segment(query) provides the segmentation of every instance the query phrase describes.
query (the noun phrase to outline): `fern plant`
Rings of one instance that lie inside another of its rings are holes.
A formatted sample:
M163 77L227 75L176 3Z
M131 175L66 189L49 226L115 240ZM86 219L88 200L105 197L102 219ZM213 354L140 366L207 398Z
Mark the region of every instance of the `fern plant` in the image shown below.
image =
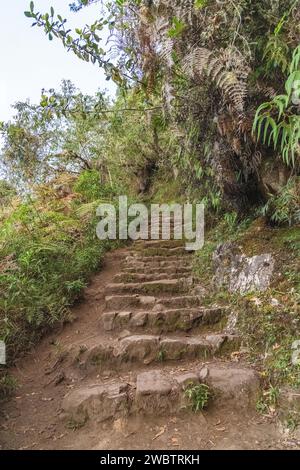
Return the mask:
M247 94L247 80L250 69L245 63L242 55L234 46L230 46L222 50L217 54L205 48L194 48L185 58L183 62L183 71L190 77L194 79L200 78L204 75L208 76L216 85L227 99L233 106L238 113L243 113L244 109L244 101Z
M278 194L271 196L267 203L262 210L262 214L268 218L271 222L277 225L284 225L288 224L289 226L300 223L300 177L295 177L290 179L286 186L284 186Z
M299 158L300 150L299 144L300 140L300 116L297 112L297 107L300 103L299 97L300 87L300 44L294 51L291 63L289 69L289 75L285 84L285 94L275 96L271 101L261 104L257 110L253 124L253 134L255 134L258 141L261 140L263 144L271 145L272 144L275 150L279 150L284 162L288 165L295 166L296 158Z

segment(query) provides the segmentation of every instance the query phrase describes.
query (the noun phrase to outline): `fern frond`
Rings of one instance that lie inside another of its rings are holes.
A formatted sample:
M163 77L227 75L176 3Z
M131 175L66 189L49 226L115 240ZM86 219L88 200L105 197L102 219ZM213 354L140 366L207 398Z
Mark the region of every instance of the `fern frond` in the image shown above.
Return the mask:
M244 112L244 102L247 95L247 89L246 82L249 72L249 68L245 65L241 54L234 48L231 47L220 51L218 55L205 48L196 48L192 51L184 58L182 66L184 73L194 79L201 78L205 74L212 80L233 106L238 113Z
M182 64L183 72L191 78L195 78L196 76L200 77L208 66L210 57L212 57L212 52L205 48L196 48L188 54L183 60Z

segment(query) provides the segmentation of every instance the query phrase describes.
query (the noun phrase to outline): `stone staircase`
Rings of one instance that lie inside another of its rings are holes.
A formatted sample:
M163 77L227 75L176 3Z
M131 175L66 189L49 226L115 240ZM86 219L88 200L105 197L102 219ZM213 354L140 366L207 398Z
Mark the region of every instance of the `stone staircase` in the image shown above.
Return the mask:
M106 286L105 310L101 316L97 334L83 345L72 346L72 366L83 374L81 383L65 396L62 405L64 419L81 426L89 419L95 419L99 422L138 414L148 416L190 412L191 408L185 389L194 385L207 384L214 395L211 406L253 409L259 389L259 381L255 372L250 368L231 361L231 353L239 351L241 338L224 330L229 313L227 309L218 306L204 307L195 287L192 272L192 255L185 250L182 241L136 241L122 260L122 271L114 277L114 282Z

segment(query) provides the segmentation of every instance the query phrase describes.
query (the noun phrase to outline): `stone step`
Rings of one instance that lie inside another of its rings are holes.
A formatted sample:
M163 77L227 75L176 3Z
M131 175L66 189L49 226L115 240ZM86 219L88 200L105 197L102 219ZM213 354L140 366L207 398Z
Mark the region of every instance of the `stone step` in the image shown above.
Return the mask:
M183 236L185 231L185 227L183 223L181 222L177 222L175 223L172 219L170 220L165 220L163 224L161 220L152 221L155 223L149 223L148 226L148 231L149 237L152 236L152 229L156 236L158 230L160 236L163 232L163 230L167 232L169 228L171 233L176 229L177 230L179 234ZM186 224L186 229L191 229L193 228L191 224L187 225Z
M140 273L146 272L145 273L145 274L150 272L154 275L160 275L163 271L166 275L181 274L190 274L192 273L192 269L190 267L186 266L181 267L176 265L177 264L173 264L168 266L163 266L160 268L156 266L156 267L150 269L144 265L142 269L141 269L137 267L123 267L122 271L124 272L122 273L131 273L139 275L144 275Z
M192 259L188 253L184 256L149 256L131 255L126 258L124 262L128 264L137 263L143 263L149 265L153 263L160 263L160 266L164 266L161 263L166 263L170 265L173 263L184 265L190 264L192 263Z
M160 305L167 309L182 308L197 307L201 306L202 297L196 296L179 296L167 298L157 298L153 296L127 295L115 295L111 296L107 296L105 299L106 310L111 311L115 310L117 311L129 309L145 310L149 310Z
M156 304L158 304L162 306L167 309L197 307L201 306L202 298L199 296L191 295L187 295L185 296L176 296L165 298L157 299Z
M184 247L180 246L181 247L169 248L163 247L157 246L159 247L140 248L142 249L138 250L129 253L130 256L134 256L135 257L139 256L140 252L140 256L147 257L160 256L161 257L169 257L180 256L188 255L189 253Z
M135 242L133 246L137 251L142 250L145 248L158 248L156 247L163 248L168 248L183 247L185 243L181 240L139 240Z
M195 336L166 336L150 335L130 335L118 340L111 340L107 342L100 340L96 337L91 340L87 344L79 346L79 350L72 348L70 351L75 359L73 364L87 370L90 367L119 369L124 367L128 368L128 364L132 365L147 365L154 363L173 361L199 359L206 359L217 356L224 355L237 350L240 346L240 338L236 336L223 334L210 334Z
M111 283L106 286L106 292L109 296L109 294L120 294L124 293L141 294L146 294L173 293L185 293L192 284L194 279L188 278L186 279L166 279L155 281L144 282L136 283Z
M111 419L116 419L119 417L127 415L129 410L128 404L130 403L129 386L121 382L110 382L108 383L87 385L69 393L63 398L62 407L63 412L61 416L66 422L67 425L77 425L81 427L91 418L96 418L98 423Z
M110 311L114 310L118 310L131 308L140 309L152 309L156 303L156 298L152 296L127 295L126 295L115 295L111 296L106 296L105 300L106 310Z
M248 367L234 366L230 364L217 364L206 365L189 371L169 373L162 370L155 370L143 372L137 375L136 384L135 400L132 409L140 414L152 416L156 414L163 415L190 411L195 404L187 395L184 391L203 384L209 387L210 397L208 401L208 407L222 407L226 404L226 409L232 410L234 408L245 411L250 409L254 410L260 390L260 382L257 373Z
M113 279L114 283L132 283L147 282L163 280L168 279L174 280L175 279L181 279L185 277L183 274L188 274L186 273L169 273L162 271L157 271L151 274L142 274L135 272L136 273L125 272L115 275ZM191 278L191 274L189 272L190 276Z
M154 310L137 312L125 311L118 312L114 311L104 313L102 317L102 323L105 331L109 331L127 329L134 331L144 329L148 331L161 333L164 332L187 331L200 326L213 325L218 324L225 314L226 310L219 307L211 308L206 308L202 307L197 308L165 310L159 303Z
M182 231L184 231L184 227L183 222L180 222L176 221L176 224L174 220L175 219L164 219L164 223L163 224L161 219L156 219L158 220L154 220L148 224L148 229L150 232L151 228L155 229L159 228L161 230L165 227L170 227L171 229L178 228L182 228ZM189 225L189 229L191 226L192 225Z
M165 262L154 262L148 263L133 261L135 262L124 262L122 265L122 272L135 272L141 274L141 273L148 274L154 272L192 272L192 267L190 263L179 263L171 262L173 263Z
M68 393L64 398L62 404L62 417L68 423L83 425L90 419L96 419L98 423L111 419L127 418L135 415L150 416L162 416L188 413L195 410L196 403L192 400L187 392L192 389L201 391L201 386L209 387L209 399L207 405L208 409L213 408L223 408L225 404L228 411L241 410L245 413L254 411L256 402L260 391L260 385L258 376L255 371L247 367L233 365L228 363L212 363L181 371L177 369L160 369L140 372L132 382L128 376L120 379L83 385L79 388Z

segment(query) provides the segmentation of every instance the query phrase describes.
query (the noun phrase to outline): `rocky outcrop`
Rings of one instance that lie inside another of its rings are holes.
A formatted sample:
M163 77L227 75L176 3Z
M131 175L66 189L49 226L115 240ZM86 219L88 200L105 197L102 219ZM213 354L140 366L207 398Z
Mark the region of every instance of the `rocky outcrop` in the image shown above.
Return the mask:
M230 242L219 245L213 255L213 259L215 271L214 282L218 288L225 287L232 293L236 292L243 293L254 291L265 291L269 286L274 272L275 262L274 257L269 253L262 254L248 258L235 243Z

